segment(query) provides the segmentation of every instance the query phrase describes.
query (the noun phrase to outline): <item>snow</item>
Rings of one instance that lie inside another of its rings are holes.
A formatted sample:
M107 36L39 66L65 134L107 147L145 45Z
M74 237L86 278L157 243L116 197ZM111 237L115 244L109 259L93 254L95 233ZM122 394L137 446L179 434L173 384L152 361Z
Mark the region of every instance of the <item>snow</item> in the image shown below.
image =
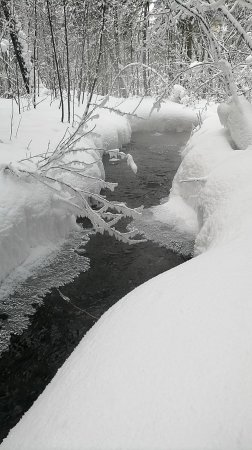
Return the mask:
M251 64L252 62L252 55L250 55L246 57L245 60L247 64Z
M194 62L190 63L189 67L192 68L196 67L197 66L202 65L202 62L198 61L192 61Z
M175 228L178 232L186 235L194 242L202 225L204 210L205 207L201 198L203 191L207 186L206 177L210 178L209 174L214 172L215 168L223 162L225 168L225 162L229 156L233 153L232 148L227 138L226 133L219 122L216 112L216 108L210 108L208 114L199 131L192 136L182 154L182 162L174 178L172 187L170 192L169 201L159 206L152 208L154 218L168 224L173 229ZM218 197L218 193L215 189L212 194Z
M221 123L226 127L232 139L233 139L235 148L242 149L246 149L248 145L252 143L252 129L251 125L252 121L252 106L245 97L241 96L234 96L229 103L220 104L218 111Z
M76 223L75 216L63 206L59 203L59 199L54 195L44 186L40 184L33 184L31 193L31 183L24 180L19 182L17 187L17 181L12 176L0 173L1 198L0 221L1 226L0 231L0 280L3 280L13 269L27 258L34 247L38 247L42 244L46 246L50 243L59 242L72 230L76 228Z
M170 194L169 201L151 210L155 218L169 224L172 228L191 236L191 240L195 241L194 250L194 256L214 246L218 246L240 235L242 231L252 226L250 210L252 188L250 172L252 154L250 144L252 140L251 130L249 127L251 106L245 99L241 98L236 109L234 103L221 105L218 106L218 114L223 125L227 119L229 124L227 132L220 124L215 108L209 108L208 115L199 131L192 136L182 155L183 159L174 179ZM241 136L243 136L243 142L246 143L247 149L243 151L234 151L233 148ZM238 121L242 121L243 117L243 135L238 126ZM231 126L236 121L237 126Z
M252 366L251 329L252 305L252 280L251 275L252 253L252 215L251 211L252 189L251 165L252 153L249 147L243 151L233 151L227 132L221 125L215 108L210 108L202 127L193 135L183 153L181 165L175 177L169 199L165 204L151 209L159 220L189 232L195 240L195 258L156 277L131 292L110 309L87 334L38 399L0 446L1 450L65 450L97 449L194 450L250 450L252 446L252 390L251 386Z

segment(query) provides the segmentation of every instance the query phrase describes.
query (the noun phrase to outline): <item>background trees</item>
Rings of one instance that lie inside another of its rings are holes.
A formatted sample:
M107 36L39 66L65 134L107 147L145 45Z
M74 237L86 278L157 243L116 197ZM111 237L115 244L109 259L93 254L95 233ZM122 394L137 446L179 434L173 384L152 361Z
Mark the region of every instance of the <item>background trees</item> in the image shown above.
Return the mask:
M24 0L17 2L10 0L0 0L1 49L0 68L0 96L17 96L21 93L32 93L34 108L42 85L61 98L62 107L64 98L69 99L66 103L67 115L62 108L62 119L71 119L70 99L73 95L79 103L83 102L85 92L91 91L104 95L110 92L121 97L132 95L157 95L166 90L165 95L169 95L173 83L181 83L195 96L206 95L225 96L228 90L227 76L217 64L223 59L231 64L235 83L239 92L250 95L251 85L250 55L252 47L252 42L249 31L252 19L251 1L199 0L195 1L169 0L80 0Z

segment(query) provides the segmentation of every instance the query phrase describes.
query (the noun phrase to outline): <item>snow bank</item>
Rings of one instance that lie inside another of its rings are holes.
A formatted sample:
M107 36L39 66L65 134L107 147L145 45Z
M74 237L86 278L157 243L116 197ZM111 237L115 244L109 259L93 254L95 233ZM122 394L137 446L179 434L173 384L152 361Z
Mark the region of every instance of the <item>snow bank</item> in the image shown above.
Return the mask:
M190 130L198 123L197 113L183 105L166 100L161 105L159 110L153 108L154 99L152 97L136 98L133 97L126 100L116 101L112 99L109 104L113 107L120 110L123 113L128 113L132 129L132 131L144 131L144 130L161 132L170 131L175 131L180 132Z
M110 309L85 337L42 394L2 444L1 450L127 449L162 450L248 450L252 448L252 389L251 385L252 367L252 327L252 280L251 276L252 252L252 205L251 149L234 152L214 110L205 121L202 127L192 138L183 155L183 160L176 176L168 204L153 209L158 218L176 225L180 216L180 226L196 237L195 251L199 256L153 279L134 290Z
M251 202L252 189L251 168L252 155L250 147L243 151L234 151L228 132L221 125L215 108L212 108L199 131L193 135L182 154L183 159L174 179L168 202L153 208L152 211L155 218L170 225L170 227L186 234L191 240L195 240L194 253L196 255L212 247L216 247L240 236L241 233L246 232L252 227ZM237 135L234 128L232 137L236 140ZM242 113L239 105L237 116ZM232 115L235 116L235 109L233 105ZM247 121L249 118L242 110ZM246 104L246 112L250 107ZM222 124L224 119L222 114Z
M48 150L54 149L69 125L59 123L59 114L57 102L50 105L49 99L45 99L35 110L29 109L20 116L17 110L17 106L9 100L2 99L0 107L1 132L0 153L0 202L0 282L16 267L24 261L35 247L47 246L51 244L54 249L56 243L62 243L68 234L76 228L76 211L39 181L26 177L20 179L3 168L11 162L15 172L15 167L23 169L34 167L30 162L17 163L15 162L28 157L43 154ZM103 150L119 147L130 140L131 130L127 118L122 117L113 112L109 115L101 110L99 116L89 124L88 131L95 126L94 131L88 134L78 141L73 148L74 152L67 155L66 161L76 160L87 164L86 175L96 178L105 178L104 169L101 159ZM96 193L100 191L100 181L75 177L74 185ZM64 173L64 182L73 182L73 174ZM54 176L58 179L62 179L62 173L55 171ZM59 194L68 201L68 196L61 190ZM81 115L83 107L76 110Z
M227 133L220 124L215 108L211 108L201 128L191 138L182 154L182 162L174 178L173 183L168 202L156 207L152 208L153 215L156 219L166 223L173 229L188 236L192 241L196 240L194 253L197 254L211 246L220 243L210 238L209 231L205 235L205 241L203 238L204 232L208 227L209 222L213 220L217 228L223 231L223 205L227 203L227 197L229 193L235 189L232 178L238 177L240 180L239 171L236 162L243 155L239 152L234 152L228 139ZM227 161L234 161L232 172L226 169L227 165ZM232 213L236 218L236 211ZM225 190L227 195L224 198ZM226 222L229 222L230 216ZM233 175L229 175L234 171Z
M75 216L71 211L65 208L65 204L61 203L56 195L51 193L48 188L39 183L31 183L25 180L21 180L17 181L13 176L1 172L0 175L0 244L0 281L4 279L15 267L23 262L30 255L31 250L42 245L54 244L61 241L70 231L77 228Z

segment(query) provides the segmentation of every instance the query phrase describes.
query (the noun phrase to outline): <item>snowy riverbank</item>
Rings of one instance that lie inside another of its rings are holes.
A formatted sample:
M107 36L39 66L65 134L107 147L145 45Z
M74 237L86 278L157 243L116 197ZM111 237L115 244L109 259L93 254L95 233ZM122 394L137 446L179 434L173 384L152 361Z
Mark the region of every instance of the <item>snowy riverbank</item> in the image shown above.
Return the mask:
M4 280L12 271L29 257L38 253L37 249L47 248L47 254L58 245L62 243L70 232L76 229L76 218L77 212L67 203L69 199L63 187L56 183L54 187L59 191L54 192L42 183L36 177L35 155L40 155L53 150L61 140L64 133L73 132L75 128L66 123L60 123L59 106L57 100L51 103L49 97L44 98L34 111L31 104L27 110L27 103L23 101L24 110L19 116L17 105L10 100L2 99L0 107L1 132L0 153L0 193L0 282ZM88 134L77 143L78 151L68 154L67 161L75 160L87 164L85 174L96 179L87 178L80 180L77 176L74 182L75 186L81 187L85 186L87 191L99 193L102 184L95 178L104 179L104 172L101 160L102 153L101 149L107 150L117 148L130 141L131 133L131 124L140 129L160 118L159 122L163 129L173 127L177 119L179 129L192 128L192 123L197 121L195 113L182 106L169 102L162 107L159 113L155 112L150 119L149 114L153 100L147 99L141 102L139 113L143 119L137 119L134 115L130 121L127 114L120 115L108 109L100 109L95 111L96 117L88 125L87 130ZM128 113L134 111L140 99L131 99L123 102L119 99L112 98L105 106L116 108L120 103L120 110ZM13 172L17 169L33 171L33 176L20 178L10 171L6 166L10 167ZM85 105L75 106L75 113L81 118ZM73 179L73 173L68 176L64 173L64 181L69 178ZM17 162L32 156L32 161ZM94 127L93 132L88 132ZM42 250L41 255L45 256Z
M136 289L110 309L85 337L43 393L1 446L2 450L103 449L140 449L249 450L252 444L251 419L251 395L252 356L250 342L252 337L251 324L252 304L251 256L252 244L251 232L252 222L251 202L252 198L251 163L252 150L234 151L216 113L212 109L201 128L191 139L184 152L182 163L175 177L169 202L153 209L154 215L162 222L191 234L195 241L195 258L153 279Z

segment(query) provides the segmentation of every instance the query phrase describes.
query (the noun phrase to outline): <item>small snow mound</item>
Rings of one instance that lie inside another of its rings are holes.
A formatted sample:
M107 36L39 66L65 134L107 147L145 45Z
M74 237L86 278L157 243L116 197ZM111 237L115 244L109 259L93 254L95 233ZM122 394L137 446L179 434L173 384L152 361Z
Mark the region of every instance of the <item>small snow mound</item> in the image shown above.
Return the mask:
M247 64L252 64L252 55L248 55L250 56L246 57L246 58L245 60Z
M217 110L221 124L227 129L230 135L238 149L246 149L248 145L252 143L252 106L244 96L239 96L237 97L232 97L231 101L227 103L220 104Z
M183 99L186 95L186 90L184 87L179 84L175 84L173 87L172 91L169 97L169 100L176 103L181 103Z

